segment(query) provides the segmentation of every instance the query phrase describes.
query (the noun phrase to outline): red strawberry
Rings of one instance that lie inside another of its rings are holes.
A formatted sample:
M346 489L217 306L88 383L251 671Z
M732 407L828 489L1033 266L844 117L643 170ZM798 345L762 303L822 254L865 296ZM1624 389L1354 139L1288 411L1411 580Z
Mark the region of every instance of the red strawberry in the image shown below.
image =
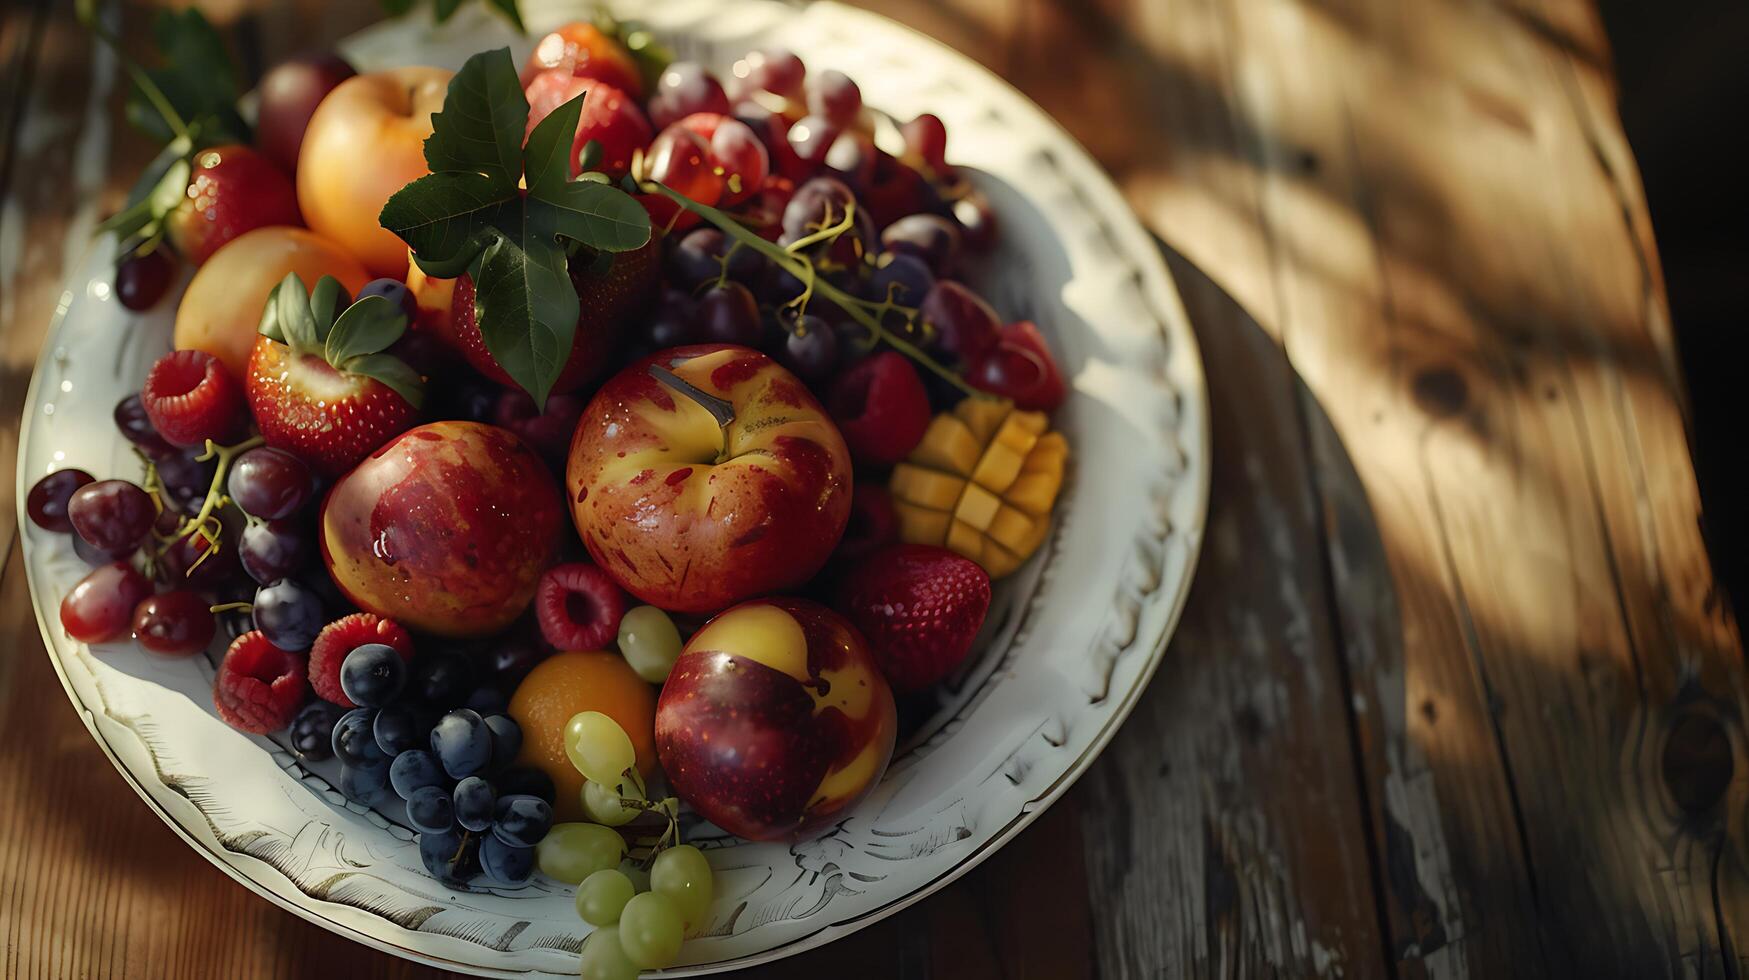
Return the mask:
M395 649L404 661L411 661L414 655L412 639L405 629L392 620L361 612L348 615L326 625L314 641L309 654L308 677L310 685L319 697L348 708L357 707L342 691L339 681L340 668L346 656L357 647L374 643L386 644Z
M1018 409L1050 412L1061 405L1067 394L1065 383L1047 344L1035 325L1028 321L1018 321L1001 327L994 347L971 357L965 372L966 380L976 388L1012 399Z
M608 575L596 566L588 563L571 563L551 567L541 576L534 601L537 619L543 637L560 651L584 651L604 649L615 639L626 607L625 593Z
M289 177L262 154L247 146L227 145L197 151L185 197L164 221L171 243L190 262L198 266L222 246L247 231L271 225L303 225L295 188Z
M941 680L964 660L988 610L991 597L989 577L977 563L941 547L901 543L871 555L846 578L839 592L837 606L866 637L886 676L897 690L917 690Z
M288 274L269 296L263 322L262 333L249 357L245 385L249 406L267 444L295 453L328 477L339 476L387 440L417 422L417 400L421 397L423 380L408 364L385 352L405 331L406 315L400 307L381 296L367 296L347 306L343 288L329 276L319 282L312 298L295 274Z
M219 667L214 686L214 703L222 720L240 730L262 735L288 726L308 694L302 657L273 646L259 630L241 635L232 643Z
M660 255L659 237L653 234L649 242L637 250L616 254L606 274L594 274L581 264L573 264L570 276L579 296L580 313L570 357L552 389L555 394L575 390L598 374L610 358L628 318L643 311L656 282ZM478 371L502 385L516 384L490 354L477 324L473 282L465 274L456 281L447 340Z
M243 395L236 381L215 357L202 351L180 350L171 352L158 359L148 373L141 397L148 419L163 438L178 446L199 446L209 439L220 443L241 431L245 420L243 413Z
M904 355L887 350L866 359L850 368L834 382L830 400L831 412L857 464L888 466L903 460L922 439L931 417L928 395L914 367Z

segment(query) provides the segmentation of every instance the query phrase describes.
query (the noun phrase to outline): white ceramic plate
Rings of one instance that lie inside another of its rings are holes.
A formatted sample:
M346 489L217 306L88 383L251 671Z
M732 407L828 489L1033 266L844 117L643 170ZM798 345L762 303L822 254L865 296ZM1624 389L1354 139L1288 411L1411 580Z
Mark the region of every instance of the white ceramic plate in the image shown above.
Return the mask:
M1002 244L973 279L1006 318L1033 318L1048 333L1074 390L1056 421L1072 442L1069 478L1047 546L999 590L977 657L939 692L937 711L899 750L879 789L830 834L800 845L752 844L697 831L717 871L717 898L705 937L687 942L676 976L755 965L823 944L903 908L967 872L1061 795L1112 736L1153 673L1184 602L1205 519L1210 455L1205 385L1195 342L1158 252L1107 179L1076 144L1030 102L968 59L878 16L824 2L799 9L764 0L672 0L625 11L655 28L682 53L722 69L750 48L778 43L804 55L811 70L836 66L856 78L869 102L902 118L933 110L947 122L952 159L972 171L999 214ZM98 241L72 278L33 379L20 449L18 494L28 578L49 653L84 723L136 790L190 845L254 891L312 922L380 949L454 970L499 976L573 976L586 926L575 916L569 887L541 879L521 891L453 890L426 875L409 831L345 799L272 740L241 734L218 721L211 706L212 657L168 661L123 643L92 649L64 637L55 614L59 599L85 571L64 537L41 532L21 514L26 490L40 475L69 465L124 478L139 471L109 414L168 344L174 302L140 317L116 303L108 287L112 242ZM382 24L341 45L361 70L422 62L458 67L473 51L509 43L521 61L529 43L471 5L442 29L418 19ZM586 13L581 4L524 2L530 26L537 32Z

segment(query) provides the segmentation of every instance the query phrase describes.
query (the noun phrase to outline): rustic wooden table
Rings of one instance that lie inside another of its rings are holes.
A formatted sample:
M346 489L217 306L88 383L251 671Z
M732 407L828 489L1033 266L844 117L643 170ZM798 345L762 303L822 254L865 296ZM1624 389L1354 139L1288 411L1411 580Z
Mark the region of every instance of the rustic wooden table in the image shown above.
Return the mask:
M1608 48L1586 0L904 0L879 7L989 64L1052 112L1107 165L1161 239L1203 347L1213 400L1215 463L1211 520L1190 606L1148 696L1089 775L1036 825L945 892L842 941L764 971L777 977L1382 976L1733 977L1749 974L1749 766L1742 640L1707 562L1660 270L1637 173L1615 115ZM119 75L72 23L72 0L13 0L0 13L0 402L0 538L10 542L0 606L0 920L6 977L430 975L321 931L250 895L177 841L129 792L75 719L41 651L14 538L13 464L18 409L70 257L149 151L118 123ZM244 57L256 66L361 26L374 4L234 1Z

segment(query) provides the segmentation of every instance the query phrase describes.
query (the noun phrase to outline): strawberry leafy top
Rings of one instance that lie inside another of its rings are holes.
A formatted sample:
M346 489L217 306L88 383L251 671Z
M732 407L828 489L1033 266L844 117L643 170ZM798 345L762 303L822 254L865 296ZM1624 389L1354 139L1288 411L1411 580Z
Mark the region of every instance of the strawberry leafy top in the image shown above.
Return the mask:
M473 55L450 82L442 111L432 116L433 132L424 145L429 173L394 194L381 210L380 223L412 246L415 261L427 275L452 279L466 271L474 281L477 319L486 348L510 376L542 405L570 355L580 306L566 262L580 248L607 254L635 249L647 243L652 227L642 206L594 172L572 180L568 164L584 96L572 99L539 123L523 142L529 108L508 48Z
M343 286L332 276L323 276L309 293L296 273L290 273L269 293L258 331L268 338L288 345L295 354L317 356L339 371L368 377L387 386L417 409L423 398L423 378L406 363L386 351L407 330L407 314L387 297L372 295L350 303Z

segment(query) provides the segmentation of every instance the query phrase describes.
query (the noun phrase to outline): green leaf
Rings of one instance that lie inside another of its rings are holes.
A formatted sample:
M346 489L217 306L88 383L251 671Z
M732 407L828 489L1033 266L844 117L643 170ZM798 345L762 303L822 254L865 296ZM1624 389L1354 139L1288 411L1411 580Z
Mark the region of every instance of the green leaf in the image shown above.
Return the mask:
M391 355L375 353L358 356L350 359L339 367L344 371L369 377L389 387L416 409L423 405L424 379L406 363Z
M526 29L518 8L517 0L487 0L489 5L497 10L510 21L519 32L525 32Z
M472 55L450 82L442 111L432 115L433 133L425 142L427 164L432 173L457 172L485 174L492 182L491 186L502 194L515 191L522 169L521 153L529 109L508 47Z
M311 312L308 294L303 283L296 273L289 273L274 290L271 302L275 308L278 329L289 346L297 353L312 353L320 351L322 347L315 318Z
M163 67L145 72L182 120L193 126L200 120L201 146L224 142L249 142L250 129L235 108L241 89L239 75L218 31L193 7L177 11L161 10L153 20L152 33ZM137 86L133 86L127 108L129 121L157 139L167 141L174 136L168 124Z
M442 23L448 20L461 5L462 0L435 0L435 18L438 23Z
M310 309L316 325L316 335L326 341L337 319L348 307L351 301L344 288L338 280L331 276L324 275L318 281L310 296Z
M362 298L343 311L327 336L324 355L329 364L343 365L355 358L384 351L404 334L407 326L406 314L397 305L385 297L372 295Z
M380 7L390 16L402 16L409 12L413 5L413 0L379 0Z
M598 179L572 180L569 169L582 98L565 103L528 132L528 103L517 83L515 67L507 48L474 56L452 80L443 111L433 116L433 134L425 146L430 173L392 195L380 213L380 222L412 247L416 263L429 275L450 279L467 272L474 281L477 319L486 348L516 383L543 404L571 352L580 304L567 264L573 252L610 253L641 247L652 233L647 213L630 195Z
M382 226L395 233L413 249L416 262L429 275L441 278L455 278L463 273L477 254L497 236L496 224L506 207L520 207L520 194L506 196L493 187L490 179L480 174L451 172L425 175L390 197L378 218Z

